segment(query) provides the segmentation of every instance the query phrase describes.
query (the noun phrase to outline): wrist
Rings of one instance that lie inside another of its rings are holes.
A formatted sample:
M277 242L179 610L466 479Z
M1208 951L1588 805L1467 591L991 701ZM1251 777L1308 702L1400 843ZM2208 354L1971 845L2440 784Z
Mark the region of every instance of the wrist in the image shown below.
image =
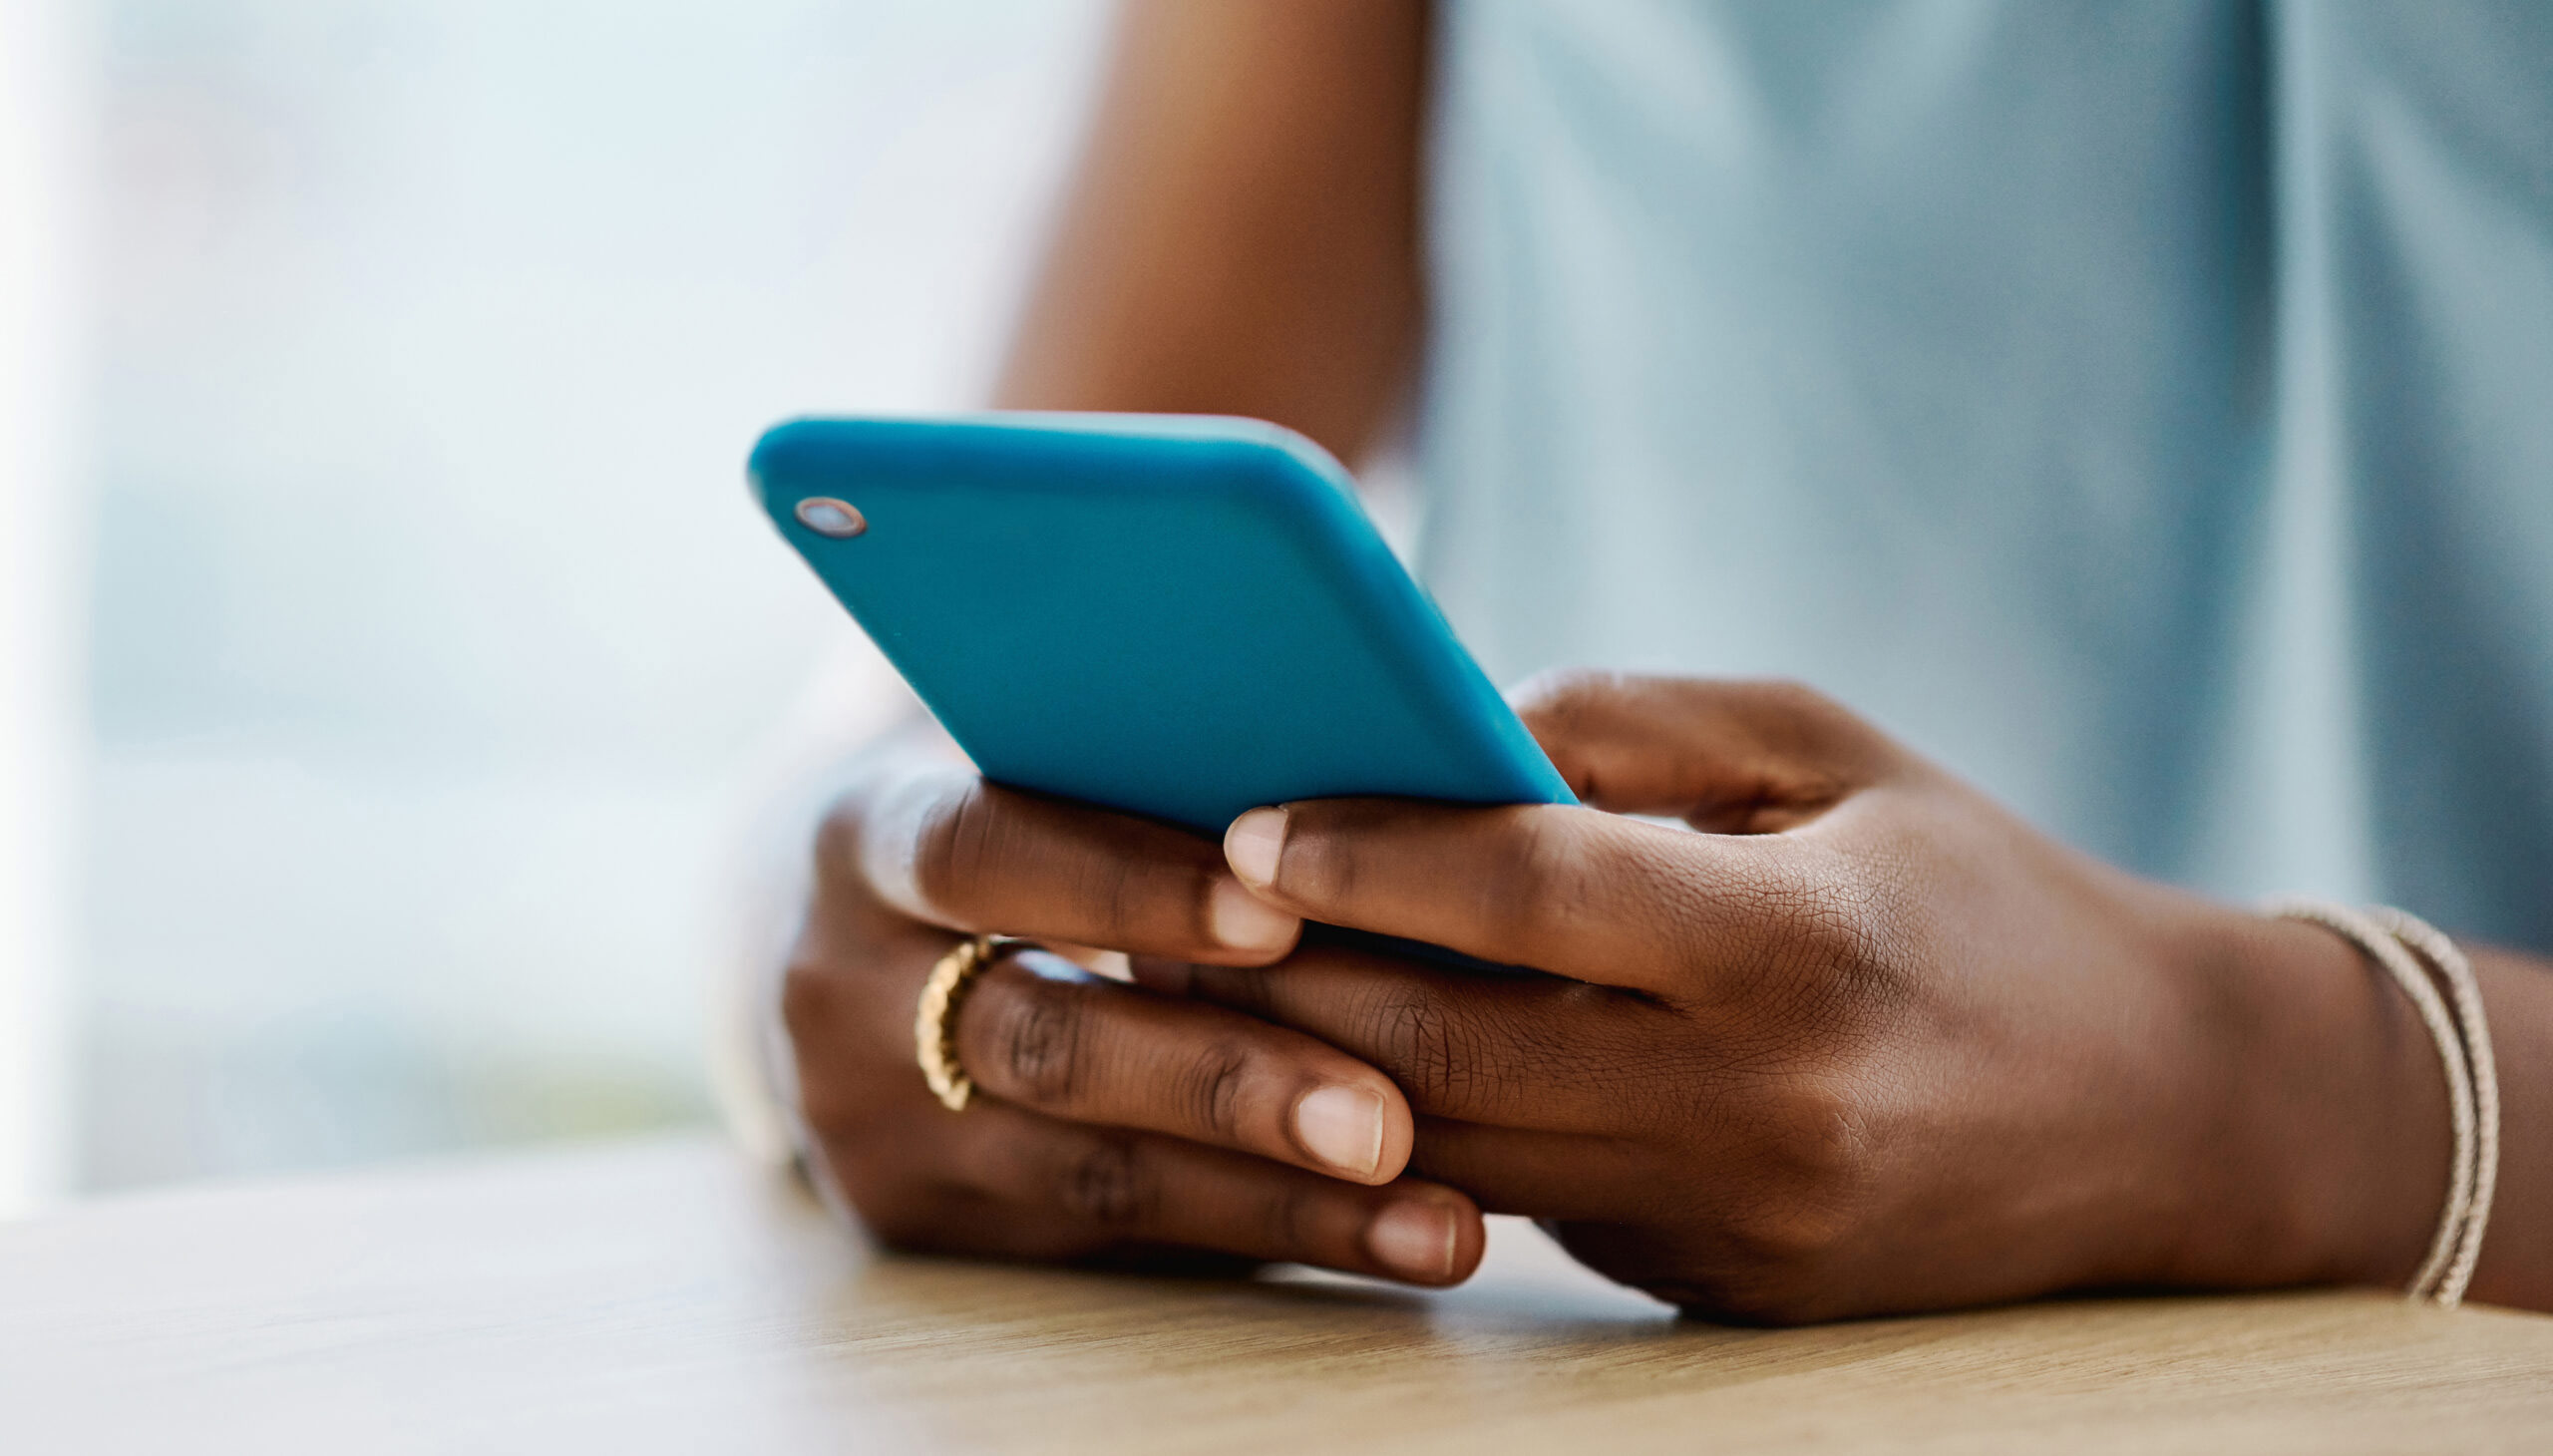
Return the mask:
M2182 1120L2189 1167L2167 1281L2187 1286L2236 1287L2335 1282L2397 1286L2407 1283L2433 1236L2449 1179L2450 1135L2445 1081L2433 1043L2406 998L2347 940L2321 927L2209 907L2178 940L2200 1063L2199 1099Z

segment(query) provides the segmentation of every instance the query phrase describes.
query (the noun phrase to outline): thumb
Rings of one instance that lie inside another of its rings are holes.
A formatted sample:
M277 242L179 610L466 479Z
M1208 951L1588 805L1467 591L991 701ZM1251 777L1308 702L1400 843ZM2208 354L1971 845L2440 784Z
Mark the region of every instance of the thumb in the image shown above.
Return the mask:
M1834 701L1799 684L1580 671L1539 676L1509 694L1519 716L1584 803L1614 813L1674 816L1703 831L1737 834L1777 833L1812 819L1849 795L1879 782L1914 761L1905 750Z

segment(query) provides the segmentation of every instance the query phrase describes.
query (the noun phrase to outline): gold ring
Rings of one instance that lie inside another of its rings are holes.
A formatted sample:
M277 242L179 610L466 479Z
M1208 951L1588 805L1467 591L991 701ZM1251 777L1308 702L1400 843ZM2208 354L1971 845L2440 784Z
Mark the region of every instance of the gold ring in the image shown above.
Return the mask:
M955 945L935 963L920 993L914 1024L916 1060L932 1093L949 1111L963 1111L975 1086L958 1062L953 1031L956 1012L974 979L1007 948L1024 942L1016 937L980 934Z

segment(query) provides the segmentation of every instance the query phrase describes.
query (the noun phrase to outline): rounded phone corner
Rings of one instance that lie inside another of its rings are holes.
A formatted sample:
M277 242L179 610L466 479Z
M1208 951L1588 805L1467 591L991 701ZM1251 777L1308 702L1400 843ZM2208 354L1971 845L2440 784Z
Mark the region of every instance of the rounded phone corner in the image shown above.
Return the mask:
M803 416L784 420L767 428L757 439L745 463L745 485L757 504L777 520L780 507L773 495L775 478L788 476L804 465L813 448L838 422Z

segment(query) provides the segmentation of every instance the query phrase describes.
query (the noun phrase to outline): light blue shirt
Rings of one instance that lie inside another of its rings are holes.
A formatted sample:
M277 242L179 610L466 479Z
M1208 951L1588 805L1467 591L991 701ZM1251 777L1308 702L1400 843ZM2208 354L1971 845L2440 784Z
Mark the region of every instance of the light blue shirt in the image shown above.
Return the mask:
M2182 0L1842 4L1454 0L1443 18L1430 215L1435 321L1420 435L1426 576L1461 632L1502 679L1565 663L1796 677L1824 688L2072 843L2129 868L2236 897L2291 891L2396 903L2453 929L2553 949L2553 5Z

